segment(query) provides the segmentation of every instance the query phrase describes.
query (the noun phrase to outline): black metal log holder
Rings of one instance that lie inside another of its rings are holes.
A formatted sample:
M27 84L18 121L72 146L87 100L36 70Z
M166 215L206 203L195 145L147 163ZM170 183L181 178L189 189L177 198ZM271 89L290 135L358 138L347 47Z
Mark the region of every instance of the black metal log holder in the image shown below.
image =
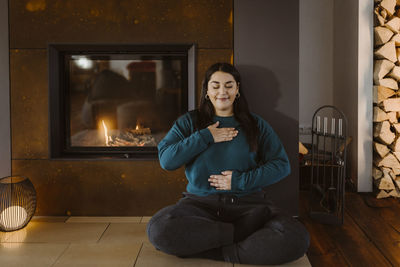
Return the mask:
M317 109L314 114L312 120L311 179L311 184L309 196L309 214L312 219L325 224L343 224L344 214L345 187L346 151L347 129L347 120L343 112L334 106L326 105Z

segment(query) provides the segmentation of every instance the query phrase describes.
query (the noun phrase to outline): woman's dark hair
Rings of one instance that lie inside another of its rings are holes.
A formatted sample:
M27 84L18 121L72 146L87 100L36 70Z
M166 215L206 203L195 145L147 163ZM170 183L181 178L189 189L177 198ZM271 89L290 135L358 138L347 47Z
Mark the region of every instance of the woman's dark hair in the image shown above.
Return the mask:
M197 129L202 129L207 127L214 122L212 120L215 114L215 110L213 105L209 99L205 99L208 87L208 83L211 77L215 72L219 71L231 74L239 86L240 83L239 91L240 97L235 99L233 106L234 117L239 123L246 136L250 149L255 152L257 151L257 143L259 132L256 119L251 115L248 106L243 90L240 74L234 66L228 63L215 63L206 71L205 76L202 82L202 89L199 109L197 113L196 126Z

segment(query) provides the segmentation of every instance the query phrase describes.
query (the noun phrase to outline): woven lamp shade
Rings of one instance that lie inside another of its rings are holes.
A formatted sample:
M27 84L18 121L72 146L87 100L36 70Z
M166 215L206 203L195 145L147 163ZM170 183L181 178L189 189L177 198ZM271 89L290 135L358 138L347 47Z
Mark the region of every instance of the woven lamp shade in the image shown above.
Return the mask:
M25 227L31 219L35 212L36 208L36 192L32 183L27 177L21 176L10 176L6 177L0 178L0 231L14 231Z

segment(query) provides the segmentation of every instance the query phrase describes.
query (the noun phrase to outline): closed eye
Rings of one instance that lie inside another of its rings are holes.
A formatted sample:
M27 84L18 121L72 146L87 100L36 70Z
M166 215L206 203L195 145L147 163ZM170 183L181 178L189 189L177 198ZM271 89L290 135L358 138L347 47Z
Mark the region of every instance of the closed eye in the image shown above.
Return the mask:
M233 88L233 86L225 86L225 88L229 89ZM219 87L211 87L214 89L219 89Z

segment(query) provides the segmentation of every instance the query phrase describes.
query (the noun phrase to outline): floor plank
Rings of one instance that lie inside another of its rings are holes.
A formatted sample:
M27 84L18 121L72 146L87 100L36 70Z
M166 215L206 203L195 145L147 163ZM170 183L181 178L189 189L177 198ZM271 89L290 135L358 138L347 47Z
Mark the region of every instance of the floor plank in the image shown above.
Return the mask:
M313 259L320 252L322 256L328 251L334 251L334 256L341 255L337 259L323 258L323 265L328 264L326 261L334 261L329 264L338 266L347 265L353 266L357 265L364 266L390 266L390 263L379 250L374 243L370 242L369 238L358 225L348 213L347 209L344 214L344 225L328 225L319 223L311 220L307 213L306 207L308 207L308 192L303 191L301 201L303 217L308 218L306 226L313 231L312 236L312 245L309 251L309 257L312 264L317 265L322 264L320 258Z
M377 213L379 217L385 221L393 228L398 232L400 232L400 204L399 199L391 198L381 199L377 199L371 194L360 194L360 195L367 206L373 209Z
M98 243L109 244L123 244L138 243L149 242L146 232L146 225L141 223L111 223L110 225L104 233Z
M399 245L400 239L400 233L398 232L385 221L374 208L368 207L360 194L348 194L346 197L345 208L348 213L371 241L392 265L399 266L400 264L400 249Z
M140 243L138 244L71 244L53 266L56 267L85 266L89 267L94 266L114 266L129 267L133 266L139 252L141 245Z
M171 255L166 254L155 249L152 245L148 243L144 243L136 262L134 267L203 267L233 267L233 264L225 262L206 259L190 258L181 258Z
M52 266L59 256L66 250L69 245L67 244L26 243L25 243L7 243L3 244L0 244L0 266L9 267L19 267L23 266L36 267L41 267Z
M11 243L9 242L46 243L96 243L109 225L105 223L75 223L53 222L30 222L26 227L20 230L7 233L5 240L1 242Z
M314 222L308 215L307 211L308 203L308 196L306 191L300 191L300 214L299 219L306 227L310 234L310 246L307 255L312 266L349 266L341 250L339 250L336 243L328 233L328 227L322 224Z
M310 267L311 265L306 255L305 255L297 260L287 263L281 265L279 266L297 267ZM238 264L236 263L232 266L237 267L253 267L256 266L252 264ZM268 266L277 266L275 265L256 265L257 266L261 267L263 266L267 267Z
M389 261L385 258L377 248L374 243L370 242L368 238L358 226L347 212L345 212L344 223L342 226L328 226L328 233L335 242L345 258L348 263L352 266L391 266Z
M109 216L105 217L91 216L70 216L66 221L66 223L102 223L100 222L107 223L138 223L142 220L142 216L133 216L113 217Z

